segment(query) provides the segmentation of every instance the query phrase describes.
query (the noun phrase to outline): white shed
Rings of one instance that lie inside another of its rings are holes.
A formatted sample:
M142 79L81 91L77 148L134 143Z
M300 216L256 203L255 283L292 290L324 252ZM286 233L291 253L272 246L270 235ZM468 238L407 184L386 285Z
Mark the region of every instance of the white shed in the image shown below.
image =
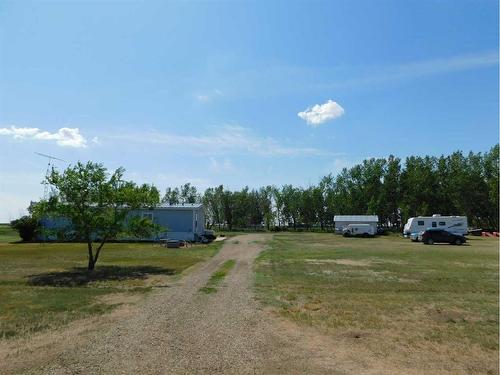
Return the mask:
M335 233L341 233L346 226L350 224L367 224L371 225L376 233L377 229L378 222L379 220L377 215L335 215L334 217Z

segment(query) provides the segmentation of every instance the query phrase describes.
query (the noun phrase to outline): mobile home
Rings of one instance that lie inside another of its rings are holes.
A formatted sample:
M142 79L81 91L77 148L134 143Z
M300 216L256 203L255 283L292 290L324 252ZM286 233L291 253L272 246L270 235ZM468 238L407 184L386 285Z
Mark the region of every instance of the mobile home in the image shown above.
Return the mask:
M405 223L403 234L407 236L417 232L423 231L429 228L435 228L444 229L452 233L464 235L468 233L468 226L467 217L463 216L442 216L438 214L435 214L431 216L421 216L409 218L406 224Z
M176 205L162 204L150 209L145 208L136 210L129 213L129 216L138 216L147 218L153 221L154 223L166 228L165 232L160 234L160 237L179 240L195 241L199 241L205 233L205 221L203 204L182 204Z
M156 234L160 238L191 241L203 241L207 234L205 227L205 223L204 208L202 204L184 204L174 205L162 204L151 208L142 208L133 210L129 212L127 218L138 216L142 218L148 218L154 223L166 229L161 233ZM75 234L71 227L71 222L64 218L58 218L46 218L42 219L40 224L45 230L52 231L60 230L70 234ZM38 234L38 240L55 240L57 236L53 234L49 235ZM158 238L140 238L145 241L157 240ZM130 239L125 235L119 239L126 240Z

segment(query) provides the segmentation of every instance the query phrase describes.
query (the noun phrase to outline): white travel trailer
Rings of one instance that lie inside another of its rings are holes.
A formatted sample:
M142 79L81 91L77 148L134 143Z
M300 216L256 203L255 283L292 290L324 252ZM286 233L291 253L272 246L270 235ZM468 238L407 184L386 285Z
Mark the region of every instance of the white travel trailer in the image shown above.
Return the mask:
M457 234L464 235L468 233L468 226L467 217L463 216L442 216L438 214L434 214L433 216L421 216L409 218L406 224L405 224L403 233L405 236L431 228L445 229L449 232Z
M343 229L343 234L345 237L356 236L362 236L366 237L369 236L373 236L376 234L376 230L372 225L368 224L360 223L362 224L349 224L345 227Z

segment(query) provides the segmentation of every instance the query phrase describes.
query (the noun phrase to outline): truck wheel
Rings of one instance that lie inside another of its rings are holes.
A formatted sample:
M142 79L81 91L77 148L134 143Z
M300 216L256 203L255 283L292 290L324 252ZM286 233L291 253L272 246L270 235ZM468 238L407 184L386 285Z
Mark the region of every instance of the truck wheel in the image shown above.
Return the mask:
M454 243L456 243L454 244L459 246L462 245L462 240L458 238L457 238Z
M428 239L426 242L426 244L431 245L433 245L434 242L433 239Z
M346 237L350 237L351 233L350 235L350 231L345 231L347 232L344 232L343 236Z

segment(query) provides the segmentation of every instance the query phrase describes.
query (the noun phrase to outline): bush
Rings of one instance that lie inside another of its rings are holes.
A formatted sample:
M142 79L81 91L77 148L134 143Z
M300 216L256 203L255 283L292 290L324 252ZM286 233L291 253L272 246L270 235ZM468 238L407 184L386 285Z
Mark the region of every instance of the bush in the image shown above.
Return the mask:
M18 219L11 221L10 225L14 229L18 231L19 235L23 241L32 241L35 239L35 235L38 227L38 224L37 220L30 216L25 215Z

